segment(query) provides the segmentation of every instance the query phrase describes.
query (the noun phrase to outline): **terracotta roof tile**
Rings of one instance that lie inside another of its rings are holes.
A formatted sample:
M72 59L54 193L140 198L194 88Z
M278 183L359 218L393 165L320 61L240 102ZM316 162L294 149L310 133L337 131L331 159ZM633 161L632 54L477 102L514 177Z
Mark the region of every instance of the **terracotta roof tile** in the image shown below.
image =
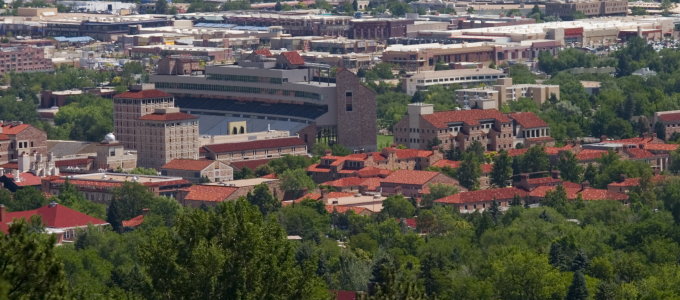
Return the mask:
M609 186L616 187L630 187L639 186L640 184L640 178L638 177L636 178L627 178L622 181L618 182L613 182L608 185L609 188ZM651 178L651 182L654 183L662 182L666 177L667 176L661 175L656 175Z
M290 64L295 65L304 65L305 63L304 59L303 59L297 51L289 51L285 52L281 52L281 54Z
M187 188L182 189L188 193L184 196L184 200L196 201L219 202L223 202L236 191L239 189L235 187L220 186L216 185L194 185Z
M474 109L470 110L463 110L455 111L457 110L437 112L436 113L421 116L428 122L438 128L447 128L448 124L460 122L470 125L478 125L480 120L494 119L504 123L510 122L509 118L498 110L492 109L480 110L482 109Z
M179 112L173 113L154 113L145 115L139 118L139 120L152 121L176 121L183 120L198 119L198 117L190 114Z
M273 55L270 51L269 49L258 49L253 51L253 54L266 56L267 57L272 57Z
M645 149L635 148L627 148L626 150L625 148L625 153L629 155L631 158L636 159L642 159L655 157L656 155L650 152Z
M390 147L387 147L382 150L384 151L391 152L395 154L398 159L424 158L426 158L432 155L433 155L433 151L413 149L402 149Z
M606 150L587 149L583 149L576 154L576 159L579 161L591 161L599 158L608 153L608 151Z
M548 184L557 183L561 182L562 180L558 178L546 177L543 177L539 178L533 178L527 179L527 183L534 185L544 185Z
M363 178L370 177L384 177L388 176L391 172L390 170L382 169L374 167L365 167L357 171L356 170L356 175Z
M207 145L203 146L210 152L218 153L253 150L260 149L270 149L274 148L298 146L302 146L306 145L302 139L298 137L287 137L289 138L284 138L260 140L236 143L230 143Z
M508 149L507 151L509 156L512 157L523 155L528 151L528 148L524 148L520 149Z
M20 179L21 180L17 182L15 179L14 183L18 186L40 186L42 182L42 181L41 177L37 176L32 173L29 172L19 173ZM14 175L11 173L6 173L4 176L8 177L6 178L14 179Z
M200 171L205 169L217 161L209 160L178 159L174 159L161 167L161 169L183 170L192 171Z
M328 213L334 213L332 212L343 213L343 214L349 212L347 211L352 211L356 214L360 214L366 212L371 212L367 209L362 207L358 207L341 205L326 205L325 208Z
M493 164L489 163L487 164L481 164L481 167L480 165L483 174L490 174L492 172L493 168Z
M548 124L532 112L520 112L516 113L512 113L508 116L513 119L521 126L525 129L530 128L548 127Z
M240 170L246 167L252 170L254 170L259 166L267 164L270 160L271 159L261 159L259 160L249 160L234 162L230 162L230 166L231 166L236 169Z
M144 215L139 215L137 216L132 218L128 220L125 220L121 222L123 227L136 227L142 224L144 220Z
M22 124L14 125L14 123L9 122L7 123L2 123L1 128L2 126L2 134L7 135L15 135L32 126L28 124Z
M658 116L659 119L665 122L675 122L680 121L680 113L669 113L665 114L662 114Z
M443 167L455 168L453 169L460 167L462 161L454 161L443 159L438 161L433 164L434 167L445 168Z
M429 171L403 170L397 170L392 173L382 181L386 183L405 184L423 185L441 173Z
M645 145L645 150L656 151L666 151L668 152L677 150L680 145L680 144L649 144Z
M76 211L60 204L48 205L33 210L13 212L7 212L6 215L7 221L2 220L5 223L11 223L11 220L16 219L30 219L31 216L37 215L41 216L43 224L47 227L52 228L69 228L86 226L90 224L97 225L109 224L107 222Z
M513 199L515 195L522 197L527 197L528 192L518 188L512 187L508 187L506 188L499 188L483 190L464 192L459 193L439 199L435 200L436 203L449 204L457 204L481 202L497 200Z
M558 155L560 151L568 151L574 148L574 146L572 145L566 145L562 147L545 147L544 149L545 153L549 155L550 156Z
M131 91L125 92L114 96L114 98L137 99L161 98L173 97L172 95L156 89L151 89L153 90Z

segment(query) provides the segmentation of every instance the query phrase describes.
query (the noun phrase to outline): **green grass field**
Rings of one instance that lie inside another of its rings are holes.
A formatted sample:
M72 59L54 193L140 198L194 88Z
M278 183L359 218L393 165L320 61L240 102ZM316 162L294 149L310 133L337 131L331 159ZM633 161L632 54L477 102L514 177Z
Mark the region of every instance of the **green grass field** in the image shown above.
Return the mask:
M382 149L382 148L390 146L393 142L393 136L389 135L377 135L377 145L378 150Z

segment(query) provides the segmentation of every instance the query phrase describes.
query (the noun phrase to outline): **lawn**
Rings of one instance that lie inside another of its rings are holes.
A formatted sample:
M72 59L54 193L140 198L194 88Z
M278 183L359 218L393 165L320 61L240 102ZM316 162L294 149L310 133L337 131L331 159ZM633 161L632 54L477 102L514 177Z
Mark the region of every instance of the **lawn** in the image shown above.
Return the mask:
M393 136L389 135L377 135L377 145L378 150L379 150L385 147L389 147L393 142Z

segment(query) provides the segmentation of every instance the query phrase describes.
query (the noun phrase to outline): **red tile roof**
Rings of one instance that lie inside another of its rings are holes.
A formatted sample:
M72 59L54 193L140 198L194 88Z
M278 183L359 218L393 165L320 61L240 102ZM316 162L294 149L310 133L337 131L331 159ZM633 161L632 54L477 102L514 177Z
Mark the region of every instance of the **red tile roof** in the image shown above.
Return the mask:
M432 155L433 155L433 151L413 149L402 149L390 147L387 147L382 150L384 151L394 153L398 159L424 158L426 158Z
M633 138L624 139L616 140L608 140L602 141L602 143L609 144L632 144L637 146L641 144L663 144L664 142L663 140L653 137L637 137Z
M434 167L445 168L443 167L455 168L453 169L460 167L462 161L453 161L444 159L438 161L433 164Z
M295 65L304 65L305 63L304 59L303 59L297 51L289 51L285 52L281 52L281 54L290 64Z
M267 164L270 160L271 159L261 159L259 160L249 160L234 162L230 162L230 166L231 166L236 169L240 170L246 167L252 170L254 170L259 166Z
M151 89L153 90L131 91L125 92L114 96L114 98L137 99L161 98L173 97L172 95L156 89Z
M423 185L427 183L441 173L429 171L403 170L396 170L384 179L383 182L387 183L404 184Z
M509 156L512 157L523 155L528 151L528 148L524 148L520 149L508 149L507 151Z
M521 126L525 129L530 128L548 127L548 124L532 112L520 112L516 113L512 113L508 116L513 119Z
M524 139L528 142L538 142L551 141L555 140L551 137L537 137L533 138L526 138Z
M203 146L211 152L218 153L253 150L260 149L270 149L274 148L298 146L302 146L306 145L302 139L298 137L290 137L286 138L270 139L235 143L216 144Z
M580 195L583 200L591 201L598 200L624 200L629 199L627 195L621 193L611 192L605 189L599 189L587 187L588 188L574 187L576 188L565 187L567 199L572 200L576 199ZM544 198L547 192L555 190L558 187L554 186L541 186L531 191L530 196L537 198Z
M145 115L139 118L140 120L153 121L174 121L183 120L198 119L198 117L190 114L179 112L173 113L154 113Z
M20 181L14 181L14 183L18 186L37 186L41 185L42 180L41 177L37 176L32 173L29 172L19 173L20 179ZM14 179L14 175L11 173L6 173L5 175L7 178Z
M1 128L2 126L2 134L7 135L15 135L32 126L28 124L23 124L13 125L13 123L2 123Z
M364 180L364 178L354 177L344 177L346 178L342 178L335 180L325 182L321 184L324 185L335 187L357 187L361 185L361 184Z
M435 202L445 204L459 204L480 202L511 199L516 195L521 197L525 197L529 194L521 189L513 187L509 187L505 188L499 188L466 192L463 192L435 200Z
M271 57L273 56L269 49L258 49L253 51L253 54L266 56L267 57Z
M369 212L371 211L363 207L359 207L340 205L325 205L325 208L328 213L332 213L335 212L344 214L345 213L349 211L353 211L356 214L360 214L365 212Z
M370 177L384 177L388 176L391 172L390 170L382 169L374 167L365 167L357 171L356 170L356 175L363 178Z
M680 113L669 113L665 114L662 114L658 116L659 119L665 122L675 122L680 121Z
M24 219L28 220L31 216L38 215L42 217L42 222L46 227L53 228L63 228L82 227L90 224L95 225L101 225L108 224L106 221L98 219L69 208L59 204L52 205L52 204L32 210L13 212L7 212L6 215L7 220L1 221L4 223L10 223L15 219Z
M572 145L566 145L562 147L545 147L544 149L545 153L549 155L550 156L558 155L560 151L568 151L574 148L574 146Z
M576 154L576 159L579 161L590 161L599 158L608 153L608 151L606 150L587 149L583 149Z
M471 110L467 110L435 112L435 113L421 116L429 123L438 128L448 128L448 124L460 122L470 125L478 125L480 120L494 119L504 123L510 122L510 119L499 111L494 109L488 109L484 110L478 109L473 109Z
M136 227L142 224L144 220L144 215L139 215L129 220L125 220L121 222L123 227Z
M219 202L223 202L236 191L239 189L235 187L220 186L218 185L194 185L182 190L188 193L182 198L185 200L196 201Z
M631 158L636 159L642 159L656 157L654 156L657 156L650 152L645 149L635 148L629 148L625 150L625 153L629 155Z
M640 184L640 179L639 177L637 178L627 178L622 181L618 182L613 182L607 185L609 186L616 187L630 187L639 186ZM663 181L666 177L667 176L661 175L656 175L651 178L651 182L656 183Z
M680 144L646 144L644 149L652 151L664 151L668 152L677 150L680 145Z
M199 171L203 170L208 167L217 161L209 160L178 159L174 159L161 167L161 169L183 170L192 171Z
M533 178L527 179L527 183L531 184L532 185L544 185L548 184L557 183L561 182L562 180L558 178L546 177L542 177L540 178Z
M487 164L481 164L481 167L480 165L483 174L490 174L492 172L493 168L493 164L489 163Z
M319 167L320 164L311 164L307 169L308 172L323 173L329 173L331 170L329 168L323 167Z

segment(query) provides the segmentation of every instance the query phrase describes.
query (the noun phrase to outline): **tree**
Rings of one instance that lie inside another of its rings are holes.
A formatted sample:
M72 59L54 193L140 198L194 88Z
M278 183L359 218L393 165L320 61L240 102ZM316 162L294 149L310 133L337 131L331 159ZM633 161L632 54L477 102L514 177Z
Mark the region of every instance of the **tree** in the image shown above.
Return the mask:
M662 201L666 210L670 211L676 224L680 224L680 179L673 178L668 180L658 191L658 199Z
M281 11L283 7L280 1L277 1L274 7L275 11Z
M140 250L140 261L144 273L150 280L148 298L183 299L225 299L235 297L246 299L262 299L276 297L291 299L315 299L328 297L323 284L308 265L298 265L295 260L293 245L287 241L285 233L279 225L271 218L264 219L256 207L243 200L220 203L215 210L206 211L195 210L180 217L172 231L160 231L149 237Z
M573 279L568 291L566 298L568 300L584 300L588 299L588 294L585 277L581 270L574 272Z
M67 180L60 188L59 194L53 199L58 203L83 213L97 218L104 219L106 218L106 205L96 203L88 200L78 191L76 187Z
M19 189L15 192L14 196L14 200L12 205L7 208L15 211L22 211L35 209L44 206L48 204L48 200L43 196L42 192L32 187L27 187Z
M55 117L54 121L56 126L64 130L69 135L64 137L50 137L53 138L58 138L87 141L99 142L108 133L112 132L113 128L113 105L111 100L87 94L69 97L69 104L60 108Z
M156 225L169 226L173 224L176 217L181 211L181 207L175 199L164 197L157 197L145 186L135 182L125 182L122 186L114 189L112 198L106 213L107 217L107 222L109 222L114 230L118 231L122 231L122 221L141 215L145 208L149 210L149 214L145 218L144 224L152 224Z
M159 174L157 170L152 168L150 168L136 167L128 172L128 174L148 175L152 175L155 176Z
M457 180L459 181L460 185L470 190L475 190L479 188L479 178L482 172L481 168L481 164L479 158L474 153L468 152L463 155L463 160L460 166L457 171Z
M679 174L680 172L680 149L678 149L670 153L670 160L671 162L669 166L669 171L673 173L674 174Z
M454 186L443 184L439 184L437 183L429 185L429 193L423 195L420 205L427 208L432 207L435 200L443 198L457 193L458 189Z
M535 83L536 76L530 71L526 65L520 64L515 64L510 66L508 72L508 76L512 78L513 84L531 84Z
M158 14L166 14L168 10L168 5L166 0L157 0L155 4L155 13Z
M270 160L268 164L273 170L275 174L283 174L287 170L300 169L304 169L314 163L314 161L311 157L303 156L285 155L282 157Z
M256 185L254 189L246 195L246 200L250 203L258 207L263 215L267 215L275 210L280 206L280 202L272 195L267 184L265 183L260 183L262 184Z
M359 11L359 7L358 2L357 0L353 0L352 3L352 7L354 11Z
M281 176L281 187L284 191L289 192L295 197L301 196L305 191L313 189L316 186L312 179L306 174L305 170L301 169L285 170Z
M491 174L491 184L498 187L506 187L511 179L513 174L512 163L512 159L505 150L501 150L498 155L494 158L494 162Z
M572 152L568 151L563 151L559 153L559 159L557 167L560 172L560 175L563 180L565 180L577 183L581 183L581 175L584 169L579 165L575 156Z
M515 299L532 300L554 298L553 295L566 295L566 289L558 271L548 264L545 255L516 251L504 256L503 259L493 262L492 266L494 282L499 298L512 300Z
M386 198L383 202L383 208L382 212L389 216L396 218L408 218L413 216L415 212L415 207L407 199L400 195L396 195Z
M24 219L16 220L10 224L7 234L0 234L0 285L0 299L68 299L63 266L56 255L54 246L56 242L54 235L43 234L41 229L35 230L35 226L40 227L40 218L30 220L31 224L27 223Z
M548 206L552 207L563 213L566 206L567 200L567 196L566 191L562 185L558 185L555 189L556 190L548 191L546 194L542 204Z

